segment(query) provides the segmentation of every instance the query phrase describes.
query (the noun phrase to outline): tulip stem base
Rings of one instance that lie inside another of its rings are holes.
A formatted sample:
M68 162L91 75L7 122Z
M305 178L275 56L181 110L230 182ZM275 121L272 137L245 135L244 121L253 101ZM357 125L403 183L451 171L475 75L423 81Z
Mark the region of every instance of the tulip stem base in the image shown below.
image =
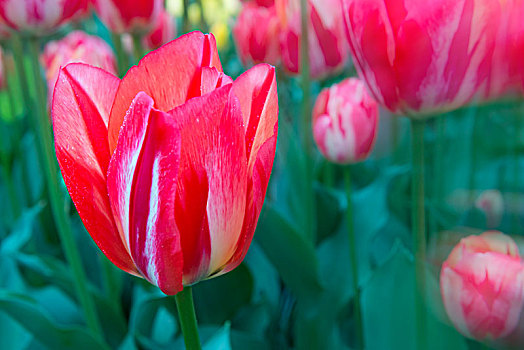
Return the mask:
M75 244L70 223L65 210L64 196L61 191L58 179L58 169L53 147L53 142L47 110L47 102L45 90L45 83L41 74L41 69L39 61L39 42L37 38L32 38L28 41L30 52L31 65L35 90L36 103L33 104L34 108L30 110L31 122L34 127L46 180L51 209L65 256L71 268L73 276L75 289L88 326L100 340L104 340L102 330L96 314L94 304L90 295L86 276L83 269L79 253ZM29 96L27 79L23 84L25 95ZM23 82L25 76L22 65L19 73L24 75L19 76ZM23 62L23 55L16 58L16 62ZM30 106L30 100L27 96L28 101Z
M182 291L175 295L176 304L179 317L180 325L184 339L185 345L187 350L200 350L201 346L198 331L197 321L195 312L192 291L192 286L186 286Z
M316 215L315 198L314 181L313 146L311 122L312 111L311 104L311 91L310 68L308 42L308 0L300 0L301 12L301 30L300 53L300 65L302 92L303 93L302 104L302 118L299 130L302 142L305 152L305 166L304 173L306 186L305 191L307 199L306 202L305 228L309 239L315 246L316 240Z
M144 54L144 49L142 43L142 35L134 33L133 35L132 33L133 43L133 48L136 62L135 62L137 65L142 58Z
M118 70L118 74L120 78L124 76L128 68L129 61L128 58L129 58L125 52L123 46L122 42L122 38L120 34L112 33L111 37L115 50L115 52L117 60Z
M417 340L416 344L418 349L425 349L426 335L426 317L424 301L425 295L425 270L426 252L425 211L424 180L424 142L425 120L421 120L411 119L412 133L411 137L412 145L412 217L413 247L415 259L415 306L416 322Z
M347 200L346 221L347 219L348 236L349 250L351 263L354 300L354 313L356 332L356 338L357 342L356 347L358 349L364 349L365 347L363 329L363 324L361 308L359 283L358 262L356 242L354 230L352 198L351 181L351 171L349 167L347 167L344 172L344 180Z

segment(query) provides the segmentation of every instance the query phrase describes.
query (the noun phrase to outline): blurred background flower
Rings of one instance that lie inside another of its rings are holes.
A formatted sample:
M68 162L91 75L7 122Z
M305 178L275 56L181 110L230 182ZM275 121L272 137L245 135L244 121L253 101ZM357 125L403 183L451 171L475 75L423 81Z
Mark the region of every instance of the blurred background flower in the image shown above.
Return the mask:
M524 268L516 245L512 238L497 231L490 231L477 236L470 236L463 238L453 250L442 266L440 277L441 293L448 316L459 331L466 336L476 339L496 339L507 335L514 330L519 320L524 300Z
M313 134L316 144L323 155L329 160L336 163L345 164L358 162L364 160L370 153L374 145L378 126L378 106L376 102L368 93L363 82L356 78L348 78L337 84L323 90L317 98L313 111Z
M62 39L48 42L45 46L44 50L40 57L41 63L44 68L48 87L48 95L49 107L52 99L54 88L60 68L65 66L70 63L76 62L88 64L97 67L101 68L114 75L117 75L116 60L113 52L111 48L104 40L97 36L88 35L87 33L78 30L69 33Z

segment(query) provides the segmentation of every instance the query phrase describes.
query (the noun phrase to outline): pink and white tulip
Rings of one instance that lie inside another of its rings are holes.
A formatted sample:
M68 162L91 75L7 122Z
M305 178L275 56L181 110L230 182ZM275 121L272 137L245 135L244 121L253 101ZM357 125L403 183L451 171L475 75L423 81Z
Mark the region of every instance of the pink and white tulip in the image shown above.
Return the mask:
M314 139L321 153L329 160L336 163L345 164L358 162L364 160L370 153L375 142L378 125L378 106L376 102L368 93L363 82L355 78L350 78L323 90L317 98L313 111L313 133Z
M357 71L364 80L375 99L394 113L401 113L416 117L447 111L460 107L475 99L489 99L499 97L515 87L515 76L509 63L507 42L509 13L524 6L523 1L472 0L412 1L402 0L343 0L347 36Z
M496 231L490 231L477 236L469 236L463 239L454 248L443 265L440 275L441 294L447 314L458 331L468 337L480 340L487 339L497 339L508 335L516 328L524 302L524 269L515 242L508 236Z
M254 63L269 63L276 66L280 61L280 45L278 40L279 32L279 19L277 16L275 6L267 7L263 7L254 2L242 3L242 8L233 29L233 34L240 59L244 65L251 65Z
M308 35L310 71L312 77L319 78L339 72L347 62L350 55L344 31L343 16L340 0L308 0L309 16L308 26L309 30ZM280 43L283 67L290 73L297 75L300 71L301 21L300 0L276 0L275 4L280 21Z
M66 66L67 64L76 62L88 64L92 66L101 68L110 73L116 75L117 73L115 56L110 46L103 40L96 36L89 35L82 31L73 31L60 40L48 42L45 47L40 59L45 71L48 88L49 103L51 102L53 90L61 67Z
M45 35L54 30L75 16L87 11L88 5L88 0L0 0L0 16L8 26L17 31L28 33L32 35Z

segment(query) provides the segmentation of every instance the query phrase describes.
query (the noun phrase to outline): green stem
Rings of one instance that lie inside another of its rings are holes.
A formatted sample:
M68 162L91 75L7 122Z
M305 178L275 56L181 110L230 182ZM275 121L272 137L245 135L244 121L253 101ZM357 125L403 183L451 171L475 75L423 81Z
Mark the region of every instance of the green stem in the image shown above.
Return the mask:
M313 149L311 123L311 91L310 70L308 40L308 0L300 0L301 8L301 38L300 65L302 89L303 94L302 105L301 137L303 146L305 150L305 173L306 189L305 187L306 199L306 220L305 227L307 236L314 245L316 240L315 195L313 185L314 181L313 166Z
M364 349L365 345L363 332L363 328L360 298L359 280L358 273L358 265L357 250L354 229L351 184L351 171L349 167L344 171L344 178L347 200L347 209L346 216L348 231L349 250L350 254L352 274L353 283L354 301L355 322L356 326L357 340L358 341L357 348Z
M133 44L133 49L136 65L141 60L144 54L144 49L142 43L142 35L140 34L134 33L132 34Z
M189 0L182 0L183 2L183 12L182 31L183 33L187 33L189 30L189 21L188 12L189 4Z
M113 33L111 34L112 38L112 41L115 49L115 53L117 58L118 70L119 77L122 77L126 72L128 68L129 63L128 61L128 57L125 51L124 50L122 42L122 38L120 34Z
M475 175L476 175L478 159L477 152L477 131L478 127L477 126L478 122L476 116L473 114L471 115L472 119L471 144L471 168L469 176L469 192L468 205L473 205L475 199L476 189L476 179Z
M326 161L324 165L323 177L324 177L323 181L325 185L331 188L334 186L335 182L334 165L329 162Z
M182 331L186 348L186 350L200 350L201 346L198 331L197 321L195 312L191 286L187 286L181 291L175 297L179 318L180 324Z
M520 193L519 182L520 177L519 154L519 146L521 141L520 134L522 127L522 117L519 113L515 113L515 134L514 141L513 160L514 164L513 183L512 194L511 198L515 199L514 200L514 209L512 213L512 234L520 234L520 209L517 204L518 202L517 197L517 193Z
M204 8L203 4L203 0L196 0L198 7L199 5L200 13L200 24L201 28L200 28L203 32L207 32L208 30L208 26L207 22L205 18Z
M441 207L443 201L443 197L442 193L444 189L444 176L443 158L445 138L445 127L446 117L443 115L435 119L436 127L436 132L435 153L433 165L433 173L434 179L432 189L433 204L437 209ZM436 220L436 216L432 214L429 218L431 229L431 233L435 234L440 229Z
M426 339L426 319L424 302L425 294L425 272L426 250L425 213L424 180L424 138L425 120L421 120L411 119L412 131L412 203L412 216L413 246L415 258L415 304L416 320L417 340L416 344L418 349L425 349Z
M75 244L70 223L65 211L64 197L60 189L58 178L58 169L56 159L53 148L53 143L47 111L47 102L45 91L45 83L40 73L39 52L39 43L37 38L30 38L29 43L32 71L36 93L36 102L34 106L34 110L30 114L32 117L32 123L35 127L35 132L42 159L52 213L66 258L72 270L76 292L85 315L87 325L102 341L103 335L95 310L94 304L88 291L88 283L82 265L79 253ZM28 95L30 90L25 90Z

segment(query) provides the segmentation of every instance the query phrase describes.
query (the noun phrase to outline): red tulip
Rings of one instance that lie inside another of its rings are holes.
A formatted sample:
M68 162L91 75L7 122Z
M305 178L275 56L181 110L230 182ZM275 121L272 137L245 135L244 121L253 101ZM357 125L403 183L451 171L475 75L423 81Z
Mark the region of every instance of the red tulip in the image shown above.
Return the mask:
M316 101L313 111L313 133L316 144L323 155L330 161L343 164L353 163L364 160L372 150L376 137L378 121L378 105L368 93L361 80L354 78L349 78L321 91Z
M164 44L172 40L176 37L176 33L175 18L171 14L164 10L162 10L157 21L152 29L143 39L143 43L144 47L152 50L158 48Z
M524 271L515 242L508 236L496 231L491 231L478 236L470 236L463 239L453 250L443 265L440 276L441 293L447 313L456 328L465 336L477 339L495 339L506 336L514 330L518 322L524 301Z
M484 99L498 97L514 85L508 61L505 36L507 27L503 20L516 4L512 1L488 0L445 0L439 1L371 0L343 0L347 33L356 68L377 101L395 113L403 113L415 116L440 112L456 108L470 102L474 97Z
M152 28L159 18L160 13L163 8L163 0L93 0L96 12L102 21L111 31L116 33L137 32L146 33Z
M238 53L244 65L248 65L254 63L260 63L265 62L276 65L280 62L280 48L278 40L279 30L279 20L277 16L275 7L262 7L253 2L242 4L242 8L233 29L233 33Z
M309 52L309 58L312 77L319 78L340 71L346 63L350 54L344 32L343 17L340 0L308 0L309 8L309 30L308 34ZM280 39L282 62L287 71L295 74L299 73L300 61L301 17L299 0L276 0L275 4L281 21Z
M125 271L142 276L168 294L175 294L187 285L228 272L236 267L243 259L251 242L263 202L275 154L278 111L275 69L268 65L257 65L233 81L223 73L214 37L196 31L182 36L147 55L120 80L103 70L82 64L70 64L61 70L54 93L52 114L57 156L66 185L84 224L96 243L109 259Z
M87 11L88 0L0 0L0 15L9 27L15 30L29 33L35 35L47 34L49 32L54 30L68 20L80 13Z
M102 68L112 74L117 74L116 63L115 57L111 48L105 41L98 37L89 35L81 31L75 31L70 33L60 40L52 41L47 43L41 56L41 61L46 73L46 78L48 85L48 95L51 103L53 89L57 80L60 68L67 65L68 63L79 62L89 64L96 67Z

